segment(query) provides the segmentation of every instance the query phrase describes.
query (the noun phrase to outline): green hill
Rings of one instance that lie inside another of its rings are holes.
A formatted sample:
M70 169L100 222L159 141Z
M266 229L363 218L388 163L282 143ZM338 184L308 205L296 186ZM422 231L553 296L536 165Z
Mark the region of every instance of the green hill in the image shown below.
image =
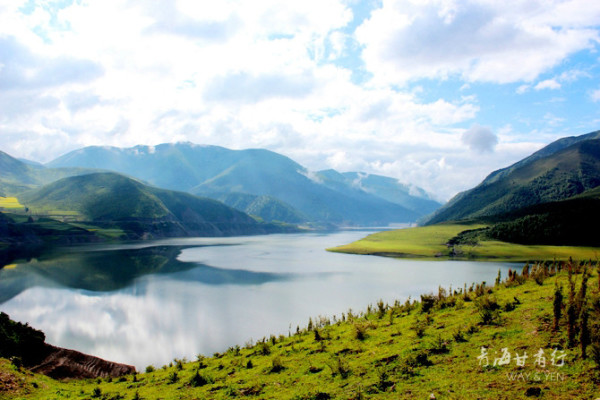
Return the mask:
M273 197L269 196L260 196L243 193L228 192L229 193L215 193L205 194L209 197L220 201L229 206L253 216L258 217L266 222L283 221L296 224L306 222L307 218L301 213L288 204Z
M91 223L100 227L121 229L131 238L150 236L156 237L173 236L215 236L258 233L277 231L277 227L257 223L254 219L217 201L188 194L150 187L132 179L115 173L95 173L62 179L38 189L19 194L19 200L30 209L33 215L50 213L67 215L76 220Z
M13 196L22 192L62 178L92 172L88 169L80 168L46 168L40 165L36 165L30 162L24 162L12 157L4 152L0 151L0 196Z
M323 222L341 225L385 225L395 222L412 222L431 211L431 203L425 198L421 207L419 195L414 196L413 205L409 207L364 190L357 190L348 185L336 186L328 185L317 173L313 173L287 157L270 151L258 149L231 150L215 146L202 146L189 143L178 143L153 146L138 146L126 149L107 147L88 147L67 154L49 163L50 167L73 167L100 168L119 172L167 189L185 191L196 195L213 196L221 200L225 194L260 196L259 216L264 219L288 217L284 222L297 222L299 217L312 222ZM281 209L282 202L293 209L285 212ZM276 199L281 202L276 206L270 199Z
M493 225L482 232L483 237L515 243L533 245L555 245L600 247L600 237L597 233L597 228L600 224L600 189L598 187L582 193L582 194L563 201L544 203L519 209L506 214L497 215L489 219Z
M596 132L582 137L556 142L528 158L506 169L494 172L480 184L471 190L458 194L446 205L437 211L427 220L425 224L433 224L446 221L454 221L492 216L509 213L525 207L568 199L600 185L600 141Z

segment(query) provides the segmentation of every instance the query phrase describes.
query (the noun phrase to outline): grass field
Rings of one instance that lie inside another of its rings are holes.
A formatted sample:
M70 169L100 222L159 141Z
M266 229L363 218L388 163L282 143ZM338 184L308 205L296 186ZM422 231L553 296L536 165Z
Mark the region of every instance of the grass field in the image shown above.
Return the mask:
M600 255L600 248L565 246L522 245L504 242L487 240L479 242L475 245L459 245L452 247L445 245L449 240L463 231L481 228L486 225L441 224L422 227L411 228L375 233L350 244L328 249L329 251L354 254L377 255L412 258L436 259L459 259L505 261L522 262L544 260L568 260L571 256L575 259L597 260Z
M582 360L578 347L566 348L566 322L564 314L558 331L552 330L553 294L556 281L567 289L567 275L563 272L557 275L545 274L538 280L522 278L485 288L481 286L451 295L443 289L420 303L377 304L360 313L350 311L336 318L314 318L307 327L289 336L266 338L253 345L235 346L222 353L190 361L182 360L165 361L166 365L148 367L147 372L120 378L61 382L20 370L5 360L0 362L0 398L23 399L256 399L430 399L432 394L434 399L526 399L532 396L547 399L595 399L600 395L598 361L592 357ZM588 282L588 295L594 305L600 298L596 271ZM492 321L483 317L483 309L495 309ZM595 307L589 322L598 323L598 311ZM581 275L575 275L578 288L582 280ZM523 357L527 353L520 367L516 356ZM507 361L504 348L512 358ZM542 366L540 352L545 358Z
M18 199L15 197L1 197L0 195L0 208L8 209L12 210L17 209L21 209L25 207L23 205L19 203Z

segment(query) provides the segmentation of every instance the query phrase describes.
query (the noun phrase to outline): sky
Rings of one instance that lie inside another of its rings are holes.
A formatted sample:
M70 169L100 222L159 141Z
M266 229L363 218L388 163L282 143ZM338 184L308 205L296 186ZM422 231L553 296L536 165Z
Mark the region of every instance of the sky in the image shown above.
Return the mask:
M312 171L333 168L341 172L358 171L395 177L401 182L422 187L442 202L478 183L492 171L510 165L560 137L580 135L600 129L600 1L590 0L341 0L212 0L0 0L0 149L10 155L44 163L70 151L92 145L127 147L183 141L237 149L264 148L286 155Z

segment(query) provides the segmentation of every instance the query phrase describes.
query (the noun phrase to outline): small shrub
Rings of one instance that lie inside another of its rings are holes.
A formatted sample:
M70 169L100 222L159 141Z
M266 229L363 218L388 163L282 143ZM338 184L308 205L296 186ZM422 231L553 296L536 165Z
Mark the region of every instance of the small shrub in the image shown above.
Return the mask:
M426 321L421 320L417 319L411 327L411 329L415 331L415 333L418 338L422 338L425 334L425 330L427 326L427 325Z
M407 358L405 364L413 368L423 366L428 366L433 365L431 361L429 360L427 352L424 350L420 350L412 354L408 357Z
M318 342L322 341L323 339L320 333L318 328L315 328L313 332L314 332L314 340Z
M14 356L10 358L11 363L19 370L22 368L23 364L22 358L17 356Z
M476 305L478 309L481 320L481 325L488 325L499 324L501 320L500 315L500 306L495 298L491 296L482 296L476 301Z
M247 365L246 363L246 368L249 369L253 368L253 364L251 360L248 360Z
M378 389L383 392L387 390L390 386L393 386L393 383L389 381L389 374L386 368L380 368L378 371L378 376L377 389Z
M333 363L327 365L330 367L330 368L332 372L332 376L339 375L343 378L341 379L345 379L350 375L351 371L347 363L340 357L336 357Z
M97 387L93 389L91 397L94 398L100 398L102 395L102 390L98 387Z
M453 338L455 342L459 343L466 342L467 340L465 337L463 332L459 329L458 331L453 334Z
M475 325L470 325L467 331L468 334L472 334L478 332L479 332L480 329Z
M510 301L505 304L503 308L503 311L508 312L515 310L518 304L520 304L520 302L515 296L515 301Z
M434 341L433 341L429 350L432 354L444 354L449 352L448 343L447 341L443 339L439 334Z
M173 384L177 382L179 380L179 376L178 376L177 372L173 371L168 375L168 382L169 384Z
M486 294L491 292L491 289L487 288L486 283L484 280L481 284L476 284L475 289L475 297L478 298L483 296Z
M280 357L278 356L277 356L272 359L272 364L271 368L269 372L272 373L276 373L280 372L285 369L285 367Z
M387 305L384 304L383 300L380 299L377 303L378 311L377 315L378 319L382 319L385 314L387 309Z
M498 310L493 311L488 309L483 309L479 310L480 319L481 319L480 323L483 325L498 325L500 322L500 315Z
M212 380L211 380L207 378L202 375L201 376L197 370L194 375L192 377L189 382L189 385L193 387L199 387L212 383Z
M355 333L355 338L361 341L365 340L367 337L367 325L363 324L356 324L354 325Z
M413 365L410 365L405 363L401 365L400 365L397 371L399 375L405 378L416 376L417 374Z
M145 370L146 373L151 373L155 371L155 367L152 365L148 365Z
M542 273L537 272L539 273L536 273L534 279L537 284L541 286L543 285L546 275Z
M258 343L258 353L262 355L270 355L271 352L270 347L268 343L264 341Z
M434 306L436 302L436 299L433 294L427 294L425 295L421 295L421 312L424 313L428 313Z
M562 291L562 285L558 285L556 281L555 287L553 303L553 331L558 331L561 317L562 315L563 301L564 297Z
M455 297L446 297L439 301L438 302L438 308L441 309L455 307L457 303L457 301ZM460 299L460 300L464 306L464 300Z

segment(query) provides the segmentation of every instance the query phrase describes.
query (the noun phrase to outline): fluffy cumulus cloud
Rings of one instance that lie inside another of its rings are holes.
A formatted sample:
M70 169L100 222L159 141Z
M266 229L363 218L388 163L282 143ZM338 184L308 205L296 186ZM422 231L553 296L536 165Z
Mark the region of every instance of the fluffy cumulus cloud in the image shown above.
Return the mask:
M228 0L214 2L190 0L139 2L126 0L36 1L16 0L0 4L0 151L44 162L85 145L129 146L177 141L220 145L232 148L264 147L290 156L311 170L334 168L392 175L407 184L417 184L445 199L477 182L491 171L516 160L561 134L554 131L545 136L522 134L516 128L501 136L498 125L479 118L487 110L484 96L476 92L477 84L517 84L509 90L516 96L560 92L583 79L594 79L596 71L581 65L557 72L555 67L573 54L595 50L599 39L600 6L583 0L519 1L507 5L489 0L366 1L310 0L299 2ZM437 92L430 84L457 79L461 94ZM546 110L539 119L556 128L543 115L566 119L558 110ZM471 165L469 155L488 151L490 155ZM586 91L586 100L592 105L600 96ZM477 168L477 173L463 174L468 169ZM490 128L473 125L476 120Z
M600 38L596 29L589 29L600 19L600 6L586 1L516 1L509 4L488 0L383 0L383 7L373 12L371 18L357 30L357 38L365 47L365 60L368 67L382 83L402 83L408 80L422 78L445 78L452 75L458 75L467 81L477 81L502 83L533 80L541 73L558 64L567 56L583 49L594 47Z
M485 127L477 125L474 125L464 132L461 137L462 143L468 146L472 150L478 152L492 152L498 143L498 138L489 127Z

